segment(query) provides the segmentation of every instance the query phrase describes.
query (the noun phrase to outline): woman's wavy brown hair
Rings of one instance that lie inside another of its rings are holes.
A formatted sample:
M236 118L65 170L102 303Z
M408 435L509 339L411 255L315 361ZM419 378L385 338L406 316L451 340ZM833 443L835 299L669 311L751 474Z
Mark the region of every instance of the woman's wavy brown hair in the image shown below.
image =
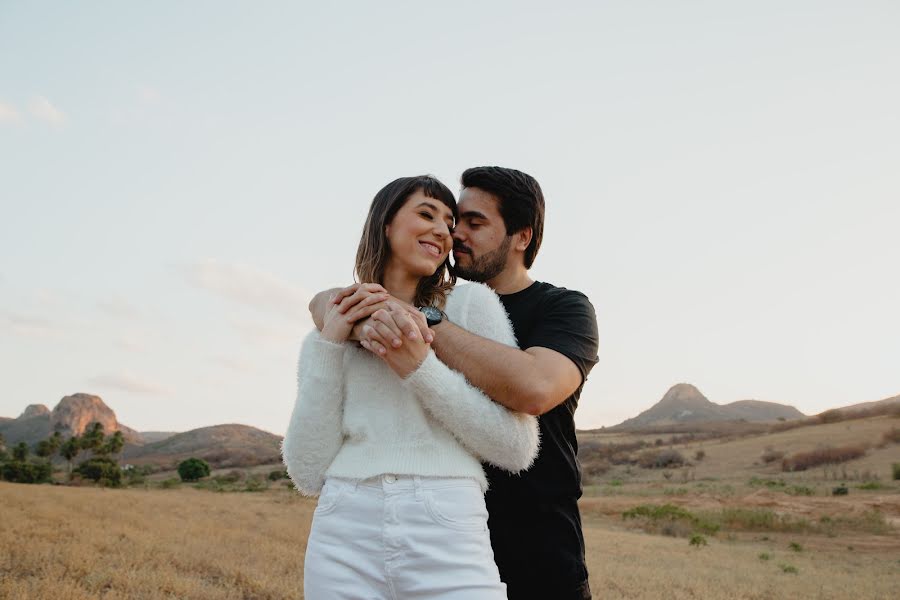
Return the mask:
M418 190L422 191L425 196L439 201L451 209L455 221L458 216L457 205L452 192L442 183L433 176L426 176L405 177L394 180L379 191L375 196L370 207L358 248L355 266L355 274L357 282L383 284L385 270L391 252L385 229L410 196ZM455 285L456 277L452 270L448 257L432 276L421 278L417 286L414 300L415 306L433 306L444 308L447 294Z

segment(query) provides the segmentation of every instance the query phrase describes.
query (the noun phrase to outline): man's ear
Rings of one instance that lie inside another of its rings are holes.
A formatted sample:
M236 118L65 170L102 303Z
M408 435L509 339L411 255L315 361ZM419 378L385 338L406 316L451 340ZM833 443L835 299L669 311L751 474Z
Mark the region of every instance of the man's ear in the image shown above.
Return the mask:
M524 252L528 248L533 236L533 229L530 227L526 227L515 234L515 246L516 250Z

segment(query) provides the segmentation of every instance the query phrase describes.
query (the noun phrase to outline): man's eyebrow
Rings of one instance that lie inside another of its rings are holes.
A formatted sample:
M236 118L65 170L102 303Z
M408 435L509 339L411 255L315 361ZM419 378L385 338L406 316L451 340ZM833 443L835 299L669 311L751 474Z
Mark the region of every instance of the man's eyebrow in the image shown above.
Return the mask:
M461 212L460 217L461 219L465 218L472 219L482 219L487 220L487 216L479 211L470 210L470 211Z

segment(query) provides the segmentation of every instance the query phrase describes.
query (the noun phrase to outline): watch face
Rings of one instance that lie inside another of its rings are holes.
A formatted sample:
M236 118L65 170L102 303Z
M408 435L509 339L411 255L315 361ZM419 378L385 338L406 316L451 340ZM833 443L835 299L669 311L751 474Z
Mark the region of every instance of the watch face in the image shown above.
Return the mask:
M426 317L429 326L436 324L441 322L443 316L441 311L435 307L429 306L421 307L420 310Z

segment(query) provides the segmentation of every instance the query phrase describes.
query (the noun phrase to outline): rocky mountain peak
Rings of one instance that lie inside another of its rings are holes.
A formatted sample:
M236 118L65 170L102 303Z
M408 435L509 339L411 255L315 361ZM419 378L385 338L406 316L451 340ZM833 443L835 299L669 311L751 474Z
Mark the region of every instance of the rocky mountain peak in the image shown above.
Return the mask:
M98 422L102 424L106 435L120 429L114 412L107 406L99 396L81 393L77 393L61 399L51 414L51 431L59 431L65 436L81 435L91 422Z
M50 411L48 407L42 404L32 404L27 406L23 412L19 415L18 419L28 419L36 416L49 415Z
M680 383L671 387L657 404L660 407L671 407L675 406L687 409L707 406L712 404L694 385L686 383Z

